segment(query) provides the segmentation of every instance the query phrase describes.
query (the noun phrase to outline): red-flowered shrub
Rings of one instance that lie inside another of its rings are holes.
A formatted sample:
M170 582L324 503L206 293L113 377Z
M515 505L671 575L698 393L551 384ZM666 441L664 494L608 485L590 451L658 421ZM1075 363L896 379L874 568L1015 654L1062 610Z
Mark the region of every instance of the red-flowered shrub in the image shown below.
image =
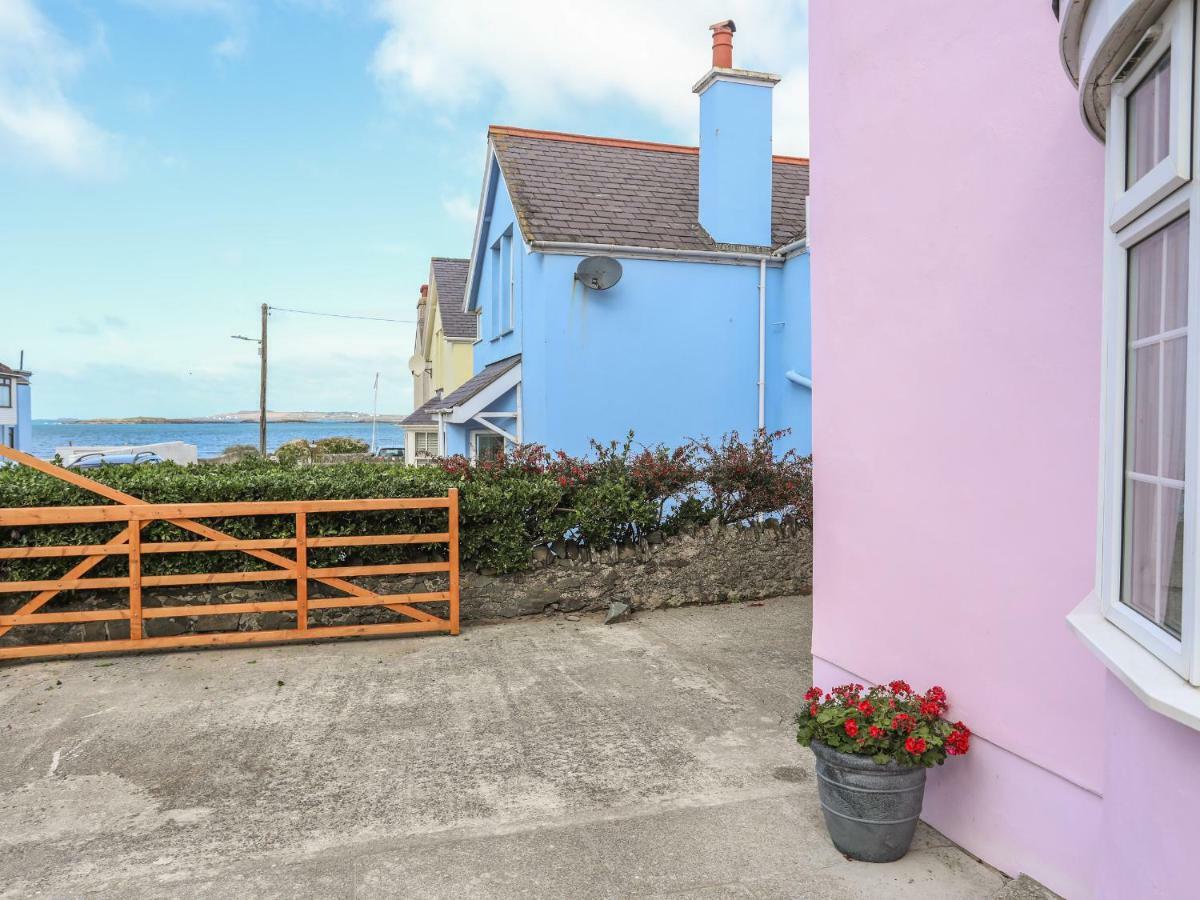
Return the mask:
M872 757L880 765L893 760L903 766L930 766L942 764L947 756L968 753L971 732L961 721L950 723L943 717L949 706L945 690L936 686L922 694L914 692L904 680L866 688L859 683L842 685L827 693L814 686L804 695L805 707L796 717L798 742L808 747L815 740L841 752Z

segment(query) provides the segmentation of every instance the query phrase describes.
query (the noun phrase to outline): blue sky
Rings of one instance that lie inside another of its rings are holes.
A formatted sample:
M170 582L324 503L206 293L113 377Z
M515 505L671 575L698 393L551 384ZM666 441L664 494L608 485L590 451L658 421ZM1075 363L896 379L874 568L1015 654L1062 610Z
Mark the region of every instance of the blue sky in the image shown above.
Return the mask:
M594 5L543 2L283 0L0 0L0 360L14 366L22 349L34 374L35 416L199 415L256 406L257 362L253 347L228 336L257 333L259 303L409 320L431 255L465 256L473 225L489 122L671 142L695 142L696 101L689 88L709 64L707 24L732 15L738 23L735 64L784 74L775 99L776 152L806 155L806 3L771 0L608 1ZM271 318L272 409L369 409L374 372L381 371L380 411L408 411L413 325L325 319L279 313Z

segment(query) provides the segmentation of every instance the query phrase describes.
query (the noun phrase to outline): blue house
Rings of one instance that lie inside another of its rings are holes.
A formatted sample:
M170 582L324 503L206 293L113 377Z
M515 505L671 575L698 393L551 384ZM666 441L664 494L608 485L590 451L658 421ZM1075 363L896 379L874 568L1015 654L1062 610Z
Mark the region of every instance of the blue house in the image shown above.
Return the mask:
M538 443L576 453L587 450L590 439L620 439L632 428L639 442L677 444L690 437L791 428L787 445L806 453L811 451L810 309L805 213L809 176L808 160L772 155L772 90L779 76L732 68L732 21L714 25L714 65L692 89L700 96L700 147L694 147L491 126L483 188L463 304L480 318L471 379L444 397L435 413L443 452L481 458L510 443ZM596 256L617 260L621 277L604 290L576 275L582 262Z
M0 362L0 445L27 452L32 452L32 419L30 389L30 372L19 369L13 369Z

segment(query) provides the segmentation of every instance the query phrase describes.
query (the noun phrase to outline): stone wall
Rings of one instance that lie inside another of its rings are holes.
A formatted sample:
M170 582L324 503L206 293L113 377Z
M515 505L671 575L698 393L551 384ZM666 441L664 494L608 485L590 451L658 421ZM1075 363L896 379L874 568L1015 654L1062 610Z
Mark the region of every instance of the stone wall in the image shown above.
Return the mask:
M672 606L730 602L811 593L812 573L811 532L787 520L746 526L703 526L669 537L657 533L640 542L596 551L567 541L535 549L532 570L507 575L462 571L460 616L465 621L605 609L611 601L623 601L637 611ZM143 601L146 607L258 602L294 598L290 582L146 590ZM294 613L266 611L144 620L146 636L241 630L265 630L295 627ZM116 621L16 628L0 638L0 645L128 638L128 622ZM365 624L401 620L399 615L377 606L313 611L312 625ZM445 575L365 578L358 582L382 594L444 590ZM51 605L54 610L124 607L125 592L62 594L68 601ZM334 594L313 581L309 589L312 598ZM427 604L428 611L444 616L444 604ZM9 595L4 612L19 599Z

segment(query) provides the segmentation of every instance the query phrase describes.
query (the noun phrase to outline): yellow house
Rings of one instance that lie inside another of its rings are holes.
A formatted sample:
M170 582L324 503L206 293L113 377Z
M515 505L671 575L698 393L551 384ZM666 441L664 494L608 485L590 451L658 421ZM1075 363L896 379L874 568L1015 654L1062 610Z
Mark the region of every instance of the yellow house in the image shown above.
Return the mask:
M439 423L434 412L441 397L446 396L473 376L473 346L477 338L477 314L464 312L463 300L469 260L435 257L431 260L428 284L422 286L418 302L418 325L414 341L414 354L411 361L414 411L400 423L405 432L405 459L415 463L440 455Z

